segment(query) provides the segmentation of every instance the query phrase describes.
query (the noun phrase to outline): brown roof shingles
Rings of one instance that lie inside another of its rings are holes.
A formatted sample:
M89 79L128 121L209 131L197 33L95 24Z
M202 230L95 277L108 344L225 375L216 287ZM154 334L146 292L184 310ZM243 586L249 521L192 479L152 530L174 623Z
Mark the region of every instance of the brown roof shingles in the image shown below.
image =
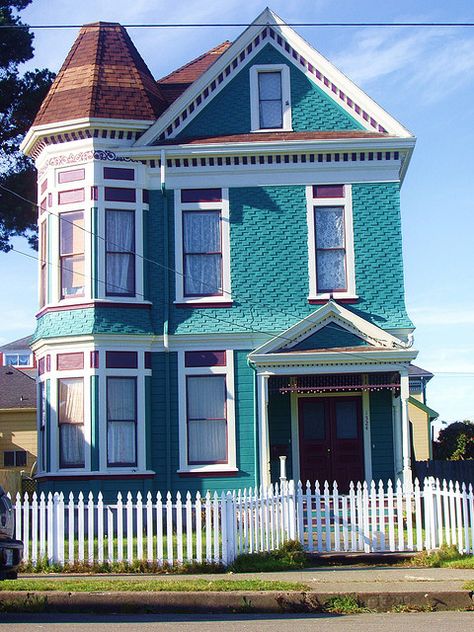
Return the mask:
M36 117L34 126L80 118L116 118L136 120L155 120L167 107L167 103L149 70L123 27L118 24L100 22L82 27L78 36L71 49Z
M299 132L284 131L280 132L264 132L210 137L171 139L159 143L162 144L210 144L215 143L219 144L224 143L250 143L280 141L329 140L340 140L356 138L387 138L388 134L368 131L305 131Z

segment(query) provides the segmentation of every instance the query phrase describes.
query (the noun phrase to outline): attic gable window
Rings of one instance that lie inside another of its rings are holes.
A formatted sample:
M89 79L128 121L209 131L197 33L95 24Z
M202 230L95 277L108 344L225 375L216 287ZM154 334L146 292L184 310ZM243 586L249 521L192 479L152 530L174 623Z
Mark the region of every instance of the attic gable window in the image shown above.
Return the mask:
M290 74L288 65L255 65L250 70L251 116L251 125L252 131L286 130L292 130L291 119Z

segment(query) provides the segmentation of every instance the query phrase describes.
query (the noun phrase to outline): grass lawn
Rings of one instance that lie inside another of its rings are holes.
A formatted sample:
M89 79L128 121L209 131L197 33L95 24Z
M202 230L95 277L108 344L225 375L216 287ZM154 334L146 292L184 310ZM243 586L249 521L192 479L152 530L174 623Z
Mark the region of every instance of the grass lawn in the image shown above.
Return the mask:
M435 568L447 568L474 569L474 555L464 555L458 552L457 548L454 546L447 547L446 545L433 552L421 552L412 558L409 563L410 566L419 566Z
M160 592L164 591L177 592L198 592L217 591L221 592L236 591L308 591L308 585L295 582L257 580L216 580L210 581L202 579L190 580L175 580L171 581L161 580L105 579L81 579L22 579L0 582L0 591L35 591L48 592L52 591L69 592L114 592L118 591L133 592L137 591L146 592Z

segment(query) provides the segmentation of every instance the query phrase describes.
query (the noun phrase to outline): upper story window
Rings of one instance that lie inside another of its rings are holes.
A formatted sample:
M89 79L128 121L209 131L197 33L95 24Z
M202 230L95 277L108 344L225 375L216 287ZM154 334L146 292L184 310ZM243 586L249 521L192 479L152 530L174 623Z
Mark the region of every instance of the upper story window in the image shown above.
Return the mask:
M350 185L319 185L308 188L308 227L310 299L328 299L333 295L337 297L355 298L354 257L353 246L352 209L351 189Z
M13 353L4 353L4 366L18 366L29 367L33 366L33 357L31 352L17 352Z
M288 65L254 65L250 70L251 100L251 127L253 131L291 130L291 111L290 78Z
M176 249L176 302L201 303L230 302L229 208L227 190L215 189L182 190L175 209L176 229L175 245Z
M135 211L123 210L116 210L106 209L106 295L111 296L135 296L135 291Z
M85 284L84 247L84 211L73 211L60 214L60 276L61 298L69 298L73 297L84 296Z
M40 253L40 281L39 279L40 308L45 306L47 298L47 284L48 280L47 267L47 219L44 219L40 225L39 237Z
M137 379L133 377L107 377L107 463L108 467L129 466L137 466L137 451L136 447L137 437Z

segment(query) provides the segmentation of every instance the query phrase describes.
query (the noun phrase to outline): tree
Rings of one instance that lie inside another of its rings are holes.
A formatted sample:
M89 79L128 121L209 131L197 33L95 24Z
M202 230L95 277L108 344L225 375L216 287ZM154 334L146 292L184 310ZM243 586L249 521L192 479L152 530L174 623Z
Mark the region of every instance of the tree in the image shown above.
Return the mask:
M462 460L474 459L474 422L465 419L465 421L452 423L440 431L437 439L434 443L434 455L436 459L449 460L457 461Z
M33 58L33 34L14 12L24 10L33 0L0 0L0 27L13 26L0 29L0 185L16 193L16 195L0 187L0 251L8 252L11 248L10 238L17 235L25 236L34 248L36 244L36 197L35 174L32 161L21 154L19 144L33 122L35 116L54 78L54 74L46 69L30 71L20 75L19 65Z

